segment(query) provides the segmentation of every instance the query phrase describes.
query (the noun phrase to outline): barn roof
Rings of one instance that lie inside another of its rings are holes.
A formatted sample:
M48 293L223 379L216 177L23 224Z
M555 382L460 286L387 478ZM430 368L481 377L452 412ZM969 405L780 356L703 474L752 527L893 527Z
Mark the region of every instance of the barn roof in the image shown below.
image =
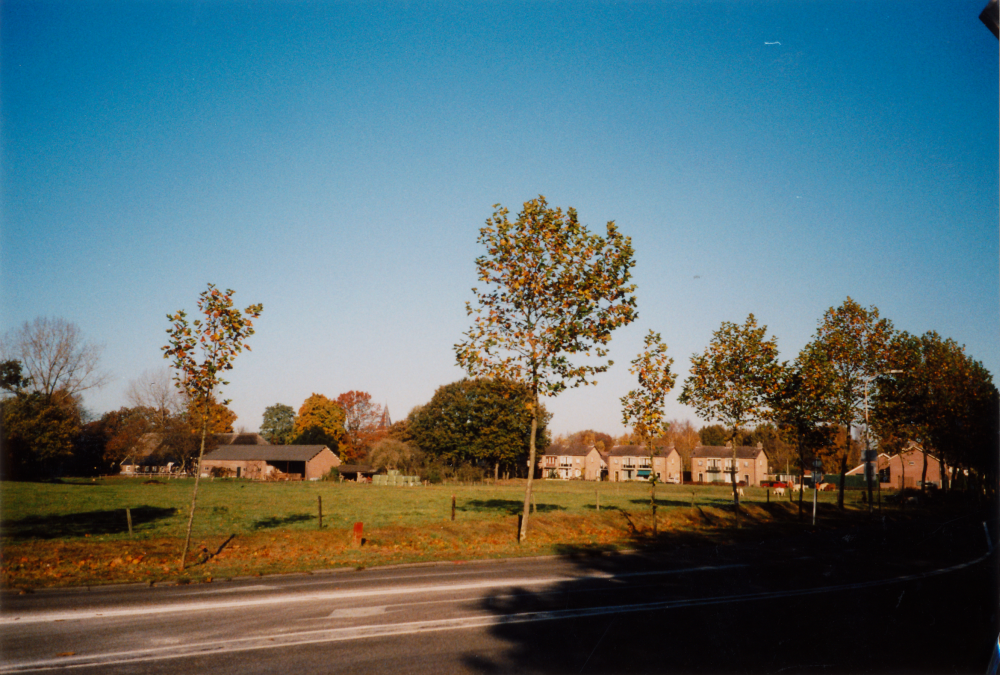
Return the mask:
M325 445L222 445L206 455L203 459L221 461L310 461L324 450L330 449Z

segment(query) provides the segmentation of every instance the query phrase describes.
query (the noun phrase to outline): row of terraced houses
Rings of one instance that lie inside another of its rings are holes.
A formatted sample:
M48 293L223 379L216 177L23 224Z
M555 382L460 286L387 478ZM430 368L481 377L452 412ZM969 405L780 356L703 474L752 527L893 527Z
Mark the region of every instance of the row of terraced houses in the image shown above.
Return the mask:
M639 445L613 446L608 452L599 451L594 447L560 448L541 455L538 464L542 478L557 479L608 480L613 482L632 481L648 481L654 474L660 482L681 483L684 476L683 460L674 446L656 449L657 454L651 457L646 447ZM733 447L728 444L724 446L697 446L691 453L691 479L700 482L731 482L733 463ZM749 485L759 485L768 476L768 457L759 443L756 447L736 447L736 465L737 481Z

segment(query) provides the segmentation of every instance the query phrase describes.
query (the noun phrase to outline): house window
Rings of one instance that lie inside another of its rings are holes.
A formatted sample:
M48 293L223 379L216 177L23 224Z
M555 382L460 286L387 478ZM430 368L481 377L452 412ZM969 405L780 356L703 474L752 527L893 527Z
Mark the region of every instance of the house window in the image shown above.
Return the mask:
M909 465L912 466L914 466L914 461L909 461Z
M703 463L702 460L698 460L698 466L702 466Z
M748 463L746 460L744 463L744 467L748 467Z

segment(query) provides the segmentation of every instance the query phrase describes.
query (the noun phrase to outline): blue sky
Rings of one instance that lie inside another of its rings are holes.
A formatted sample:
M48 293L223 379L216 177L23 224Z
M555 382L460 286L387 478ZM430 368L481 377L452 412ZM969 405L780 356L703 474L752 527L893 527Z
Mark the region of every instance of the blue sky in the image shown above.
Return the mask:
M681 377L722 321L742 322L751 311L772 330L789 360L810 339L823 312L850 296L913 333L933 330L959 341L994 374L1000 366L1000 246L998 242L998 42L977 17L986 1L387 3L292 2L5 2L0 5L0 122L2 126L2 227L0 231L0 330L44 314L73 321L104 348L104 365L116 379L84 400L95 414L123 405L127 383L160 366L168 312L189 309L208 282L235 290L238 304L264 303L252 352L239 356L226 391L240 424L256 430L265 406L280 402L297 408L309 394L367 390L398 419L461 374L451 349L470 325L464 306L472 297L477 231L499 202L516 214L523 202L543 193L552 205L573 206L594 230L613 219L636 247L639 319L611 341L615 365L595 386L570 391L547 403L556 433L586 428L621 432L619 398L634 385L626 369L650 327L663 335ZM695 419L691 411L671 401L668 416Z

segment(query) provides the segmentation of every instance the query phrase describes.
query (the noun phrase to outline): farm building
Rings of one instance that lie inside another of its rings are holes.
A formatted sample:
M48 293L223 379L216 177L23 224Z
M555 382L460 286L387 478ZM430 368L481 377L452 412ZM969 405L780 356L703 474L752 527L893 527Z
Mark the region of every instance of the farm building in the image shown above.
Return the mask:
M202 476L212 473L261 480L317 480L342 462L326 445L222 445L204 456L202 464Z

